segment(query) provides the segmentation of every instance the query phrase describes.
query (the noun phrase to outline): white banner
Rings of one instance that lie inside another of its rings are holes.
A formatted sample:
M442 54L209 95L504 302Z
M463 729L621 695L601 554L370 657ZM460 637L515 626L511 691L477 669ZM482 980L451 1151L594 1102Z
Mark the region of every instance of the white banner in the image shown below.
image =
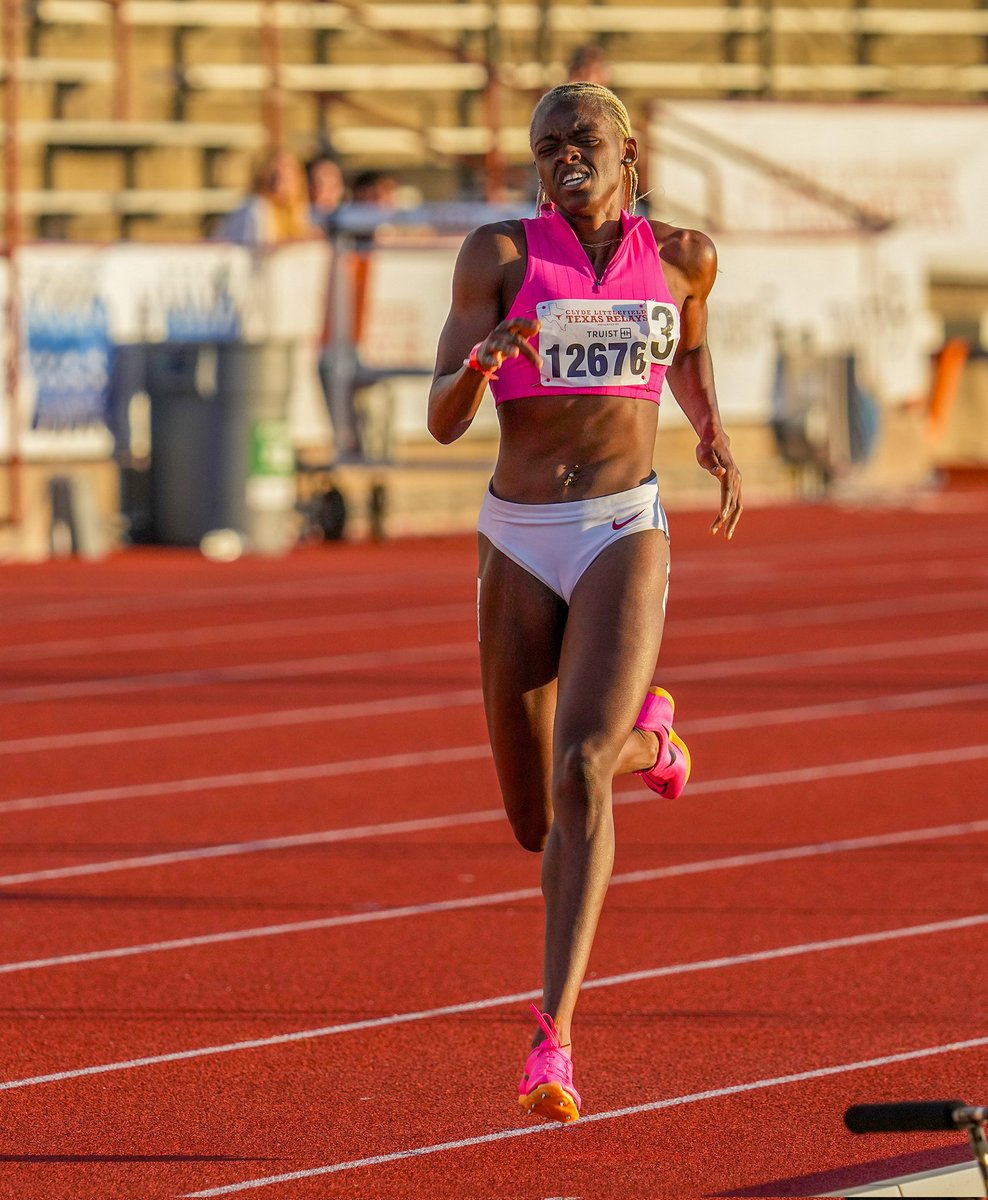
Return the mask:
M103 456L113 448L106 424L115 346L136 342L187 341L204 342L290 340L309 350L310 372L298 377L293 405L305 432L324 430L327 421L316 412L318 383L311 360L324 324L331 251L326 241L293 244L259 252L221 243L182 245L124 244L100 247L48 243L24 246L18 256L22 354L18 406L22 453L29 458L50 455ZM0 397L0 455L9 454L9 419L5 394ZM7 274L4 261L0 285L5 293Z
M916 399L927 386L929 346L922 265L896 235L864 236L853 234L786 238L718 236L719 274L710 301L709 335L722 411L727 418L760 421L769 419L778 346L797 342L818 354L855 354L862 383L883 403ZM432 370L436 345L449 308L455 247L413 251L386 248L376 251L372 262L361 354L370 365L392 368L407 364ZM428 379L402 384L399 424L403 430L424 432ZM494 424L493 402L482 408L478 421ZM664 401L667 419L676 402L668 395Z
M797 104L793 103L676 101L657 105L649 133L653 212L676 224L706 224L737 232L823 233L853 229L852 207L889 222L927 269L988 275L988 223L984 218L988 181L988 111L983 107Z
M292 403L292 429L298 441L317 441L329 432L324 402L315 372L315 343L323 328L331 249L324 243L306 243L259 254L228 245L74 247L63 245L26 246L20 255L22 312L32 314L34 359L26 338L20 400L23 454L109 454L109 435L101 423L86 423L102 401L107 365L118 344L163 340L295 340L308 352L298 356L298 377ZM724 234L717 237L721 268L710 303L710 339L722 410L727 420L764 421L771 415L772 386L778 345L797 342L817 352L856 355L863 384L882 402L914 399L924 393L928 363L922 264L905 235L835 234L811 237ZM432 246L379 248L371 257L360 352L366 366L421 372L390 384L396 401L395 432L402 437L426 437L427 396L438 338L449 307L457 246L444 239ZM61 371L69 360L57 358L72 331L80 335L86 370ZM493 402L487 401L477 419L478 432L497 428ZM39 396L52 424L76 422L76 429L45 430L39 427ZM0 455L8 450L8 417L0 410Z
M725 415L762 420L769 416L777 356L782 346L825 355L855 355L861 383L883 404L919 399L927 385L929 353L922 267L894 235L780 239L723 235L718 237L719 275L709 302L709 337L721 409Z

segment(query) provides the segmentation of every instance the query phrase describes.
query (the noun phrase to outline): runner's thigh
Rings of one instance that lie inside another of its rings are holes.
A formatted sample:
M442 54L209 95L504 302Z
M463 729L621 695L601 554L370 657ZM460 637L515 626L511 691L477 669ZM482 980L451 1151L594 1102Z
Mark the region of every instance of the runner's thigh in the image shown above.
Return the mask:
M615 763L639 712L654 671L663 630L663 602L668 574L669 542L662 530L648 530L629 535L608 546L583 574L572 594L560 661L555 736L557 767L568 755L590 753Z
M552 821L551 783L552 763L552 736L559 657L567 611L565 603L546 585L495 548L483 535L479 535L480 572L479 605L480 653L486 716L497 772L508 817L522 846L540 850Z

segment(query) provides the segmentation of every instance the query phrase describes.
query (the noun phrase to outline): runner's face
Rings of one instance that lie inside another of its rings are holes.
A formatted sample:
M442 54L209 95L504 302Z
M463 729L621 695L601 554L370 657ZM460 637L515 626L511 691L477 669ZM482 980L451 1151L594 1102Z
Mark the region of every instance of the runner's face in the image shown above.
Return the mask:
M624 139L602 106L570 101L560 101L540 116L533 129L532 147L538 172L547 197L565 212L581 215L603 212L610 217L616 217L624 200L624 169L622 158L634 155L634 139Z

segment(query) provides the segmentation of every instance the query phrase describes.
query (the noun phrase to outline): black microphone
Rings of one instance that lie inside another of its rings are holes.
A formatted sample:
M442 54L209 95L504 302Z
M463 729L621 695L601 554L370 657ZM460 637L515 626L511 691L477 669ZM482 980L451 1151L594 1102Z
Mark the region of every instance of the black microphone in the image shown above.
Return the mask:
M917 1101L856 1105L847 1109L844 1116L845 1124L850 1131L857 1134L872 1133L957 1130L981 1123L988 1117L988 1109L968 1106L964 1100Z

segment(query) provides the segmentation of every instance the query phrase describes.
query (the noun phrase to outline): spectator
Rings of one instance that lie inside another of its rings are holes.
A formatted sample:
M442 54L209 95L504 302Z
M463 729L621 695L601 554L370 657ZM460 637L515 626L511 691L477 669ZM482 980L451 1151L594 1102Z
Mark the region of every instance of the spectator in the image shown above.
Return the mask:
M610 87L610 66L606 55L602 48L592 43L576 48L567 63L567 82L585 81Z
M337 209L332 226L345 266L346 274L352 320L349 342L350 361L345 361L343 347L338 339L331 348L328 343L321 354L319 369L334 435L337 459L342 462L367 461L374 450L379 458L387 439L387 416L375 408L371 376L362 371L359 353L368 296L372 257L376 231L398 208L399 183L395 176L384 171L368 170L357 174L351 184L351 200Z
M353 181L352 190L354 204L362 204L385 210L395 210L398 206L398 195L399 185L397 180L393 175L381 171L369 170L358 174Z
M342 171L336 159L323 152L310 160L306 166L310 207L310 221L317 228L328 234L333 231L335 214L342 204L345 196L345 185Z
M251 192L242 203L220 221L213 235L218 239L250 246L268 245L299 238L309 237L318 232L310 220L308 198L303 169L298 159L288 151L275 148L267 152L255 169Z

